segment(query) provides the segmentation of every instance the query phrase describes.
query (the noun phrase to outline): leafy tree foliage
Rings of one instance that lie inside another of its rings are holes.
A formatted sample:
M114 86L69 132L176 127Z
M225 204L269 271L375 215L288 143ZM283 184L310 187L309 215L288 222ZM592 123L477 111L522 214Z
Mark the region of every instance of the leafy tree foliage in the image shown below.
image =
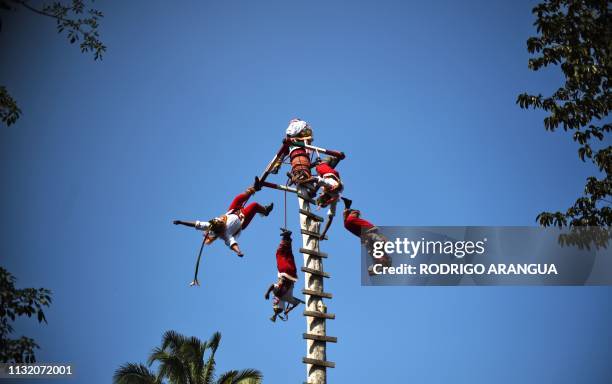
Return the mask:
M8 126L16 122L16 120L20 117L21 111L16 102L8 92L4 86L0 86L0 119Z
M248 369L238 371L234 370L223 373L215 381L215 355L221 341L221 334L216 331L208 341L202 341L195 337L187 337L175 331L167 331L163 336L161 346L155 348L150 355L147 365L130 363L125 364L115 371L113 382L117 384L163 384L165 379L171 384L261 384L262 375L258 370ZM157 374L150 370L152 364L157 364Z
M35 357L34 350L39 347L32 338L22 337L18 339L11 339L10 336L13 332L13 328L11 324L17 317L26 315L30 317L35 314L39 322L47 322L43 311L43 307L48 307L51 303L51 292L43 288L36 289L32 288L20 289L15 289L15 277L4 268L0 267L0 362L25 363L30 363L35 362Z
M612 98L609 87L609 77L612 65L611 51L612 47L612 24L607 0L547 0L532 9L538 35L527 40L527 50L534 55L527 64L531 70L537 71L550 65L559 66L565 78L565 83L549 96L525 94L518 95L517 103L522 108L540 109L547 112L544 122L545 130L554 131L559 127L573 133L572 138L578 145L578 157L584 162L592 162L598 170L599 175L587 178L583 195L564 212L541 212L536 219L542 226L574 227L585 226L611 227L612 221L612 146L606 144L605 136L610 134L612 125L607 117L612 105Z
M57 32L64 35L72 45L78 42L81 52L91 52L96 60L100 60L106 50L106 46L101 42L98 31L99 21L103 17L103 13L93 8L86 9L84 0L73 0L64 2L56 1L39 6L28 0L0 0L0 10L11 12L24 9L55 20ZM0 119L8 126L16 122L22 113L17 103L4 86L0 86Z

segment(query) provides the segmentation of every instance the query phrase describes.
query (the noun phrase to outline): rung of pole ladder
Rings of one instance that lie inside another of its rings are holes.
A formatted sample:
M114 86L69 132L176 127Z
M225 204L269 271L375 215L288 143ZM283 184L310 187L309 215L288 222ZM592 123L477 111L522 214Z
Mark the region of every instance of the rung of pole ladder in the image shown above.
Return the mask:
M303 209L299 209L300 214L302 214L315 221L321 222L325 220L321 217Z
M306 267L301 267L301 271L307 273L314 274L312 275L320 276L326 278L330 278L330 275L327 273L323 271L318 270Z
M337 343L337 337L330 336L324 335L319 335L313 334L303 333L303 338L313 340L325 342Z
M329 319L335 319L335 314L326 313L315 311L304 311L303 314L303 316L320 318Z
M332 295L331 293L315 291L314 290L302 289L302 293L306 295L314 296L319 297L325 298L332 299Z
M301 230L301 232L302 234L310 236L320 240L323 239L323 240L327 240L328 238L327 236L323 236L322 238L321 234L307 230Z
M335 364L334 362L321 360L303 357L303 363L308 364L320 366L328 368L335 368Z
M327 258L328 256L328 254L327 253L311 250L304 248L300 248L299 252L305 254L309 254L307 255L323 258Z

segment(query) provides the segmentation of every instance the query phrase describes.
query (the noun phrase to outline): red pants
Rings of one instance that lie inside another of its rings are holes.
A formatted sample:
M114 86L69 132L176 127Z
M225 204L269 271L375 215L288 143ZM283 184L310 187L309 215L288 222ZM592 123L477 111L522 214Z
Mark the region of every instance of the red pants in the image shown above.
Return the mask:
M285 274L296 280L297 280L297 274L296 267L292 250L291 241L281 240L276 252L277 267L279 274Z
M359 217L353 212L352 212L345 217L344 224L345 228L358 237L361 237L361 233L362 229L365 230L375 227L372 223Z
M229 211L241 210L240 211L244 217L241 228L246 229L256 213L265 213L265 208L261 205L255 202L252 203L244 207L244 205L250 197L250 195L245 193L241 193L235 197L229 207Z
M329 174L329 173L333 174L337 177L339 178L340 176L338 171L337 171L328 164L323 162L323 163L318 164L315 168L319 176L323 176L325 174Z

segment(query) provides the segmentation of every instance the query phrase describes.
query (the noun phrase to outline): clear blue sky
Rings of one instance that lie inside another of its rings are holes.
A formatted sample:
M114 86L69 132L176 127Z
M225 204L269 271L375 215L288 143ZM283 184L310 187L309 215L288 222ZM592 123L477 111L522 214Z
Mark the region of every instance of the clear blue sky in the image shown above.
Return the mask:
M569 134L544 132L541 113L521 110L514 102L521 91L550 92L560 80L557 72L530 73L525 41L533 32L532 1L413 2L391 1L189 1L95 2L106 15L100 32L109 52L97 63L55 33L53 22L23 11L5 19L0 36L0 78L21 105L24 115L14 127L0 129L2 263L19 278L18 286L45 286L55 292L46 327L20 321L17 331L35 337L41 346L39 361L75 362L81 383L109 383L114 370L123 362L144 362L167 328L204 338L218 330L223 334L218 370L252 367L263 371L266 383L302 382L305 320L297 312L288 323L270 323L271 308L262 295L276 275L274 253L282 220L282 195L271 190L258 193L256 200L276 203L275 213L265 220L257 217L240 239L246 256L240 260L219 243L206 251L201 270L202 288L188 288L200 236L194 231L170 225L172 218L207 219L223 212L233 196L245 188L269 161L280 142L289 118L300 116L315 128L316 144L346 151L347 159L339 166L348 194L367 217L381 225L533 225L538 212L566 208L578 196L591 169L578 161ZM338 316L327 332L340 340L328 348L328 358L338 366L328 371L330 383L607 383L612 377L609 347L612 343L610 288L562 287L360 287L358 240L337 224L322 249L331 255L325 266L332 276L325 289L335 295L328 308ZM296 201L290 200L290 224L296 229Z

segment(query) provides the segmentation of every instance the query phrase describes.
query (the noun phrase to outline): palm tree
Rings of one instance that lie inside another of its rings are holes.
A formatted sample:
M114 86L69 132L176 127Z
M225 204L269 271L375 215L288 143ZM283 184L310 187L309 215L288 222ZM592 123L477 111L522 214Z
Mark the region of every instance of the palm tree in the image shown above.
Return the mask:
M148 367L142 364L126 363L116 370L112 381L117 384L163 384L162 380L149 370Z
M148 359L148 365L128 363L116 370L113 379L114 384L163 384L166 378L170 384L260 384L263 376L259 371L252 369L247 369L239 371L234 370L223 373L215 380L215 354L219 346L221 336L220 332L215 332L208 341L202 341L195 337L187 337L175 331L166 331L163 336L161 346L154 348ZM157 374L153 373L149 368L157 362Z

